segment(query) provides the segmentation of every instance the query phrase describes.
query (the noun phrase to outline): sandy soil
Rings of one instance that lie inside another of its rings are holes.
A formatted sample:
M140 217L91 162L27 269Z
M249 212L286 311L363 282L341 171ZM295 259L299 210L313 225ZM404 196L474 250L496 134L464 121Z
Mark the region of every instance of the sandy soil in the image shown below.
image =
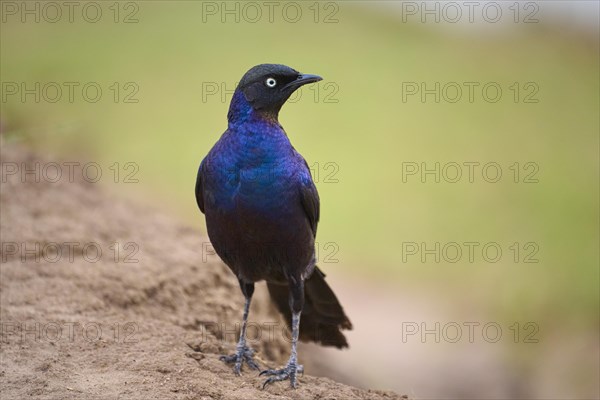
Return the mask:
M243 302L236 280L222 263L206 249L207 238L194 230L180 225L161 213L106 194L97 185L76 178L72 183L67 176L52 184L43 173L39 183L32 174L24 181L20 173L26 161L30 167L41 161L18 145L4 143L1 152L3 170L0 197L1 212L0 321L0 389L2 399L41 398L80 399L132 398L149 399L389 399L402 397L392 392L358 389L323 378L304 375L297 390L291 390L287 382L275 384L261 391L262 379L256 371L246 371L239 378L218 357L233 350ZM287 359L289 349L282 323L272 310L262 286L257 289L251 313L253 325L249 332L262 366L278 366ZM9 167L15 163L20 170L13 175Z

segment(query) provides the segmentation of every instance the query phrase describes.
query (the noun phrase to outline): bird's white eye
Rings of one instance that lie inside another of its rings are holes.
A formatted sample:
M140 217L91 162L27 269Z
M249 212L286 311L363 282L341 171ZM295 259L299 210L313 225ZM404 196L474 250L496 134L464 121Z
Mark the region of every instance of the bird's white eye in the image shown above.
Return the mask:
M266 85L271 88L275 87L277 83L275 79L270 77L271 78L267 78L267 80L265 82Z

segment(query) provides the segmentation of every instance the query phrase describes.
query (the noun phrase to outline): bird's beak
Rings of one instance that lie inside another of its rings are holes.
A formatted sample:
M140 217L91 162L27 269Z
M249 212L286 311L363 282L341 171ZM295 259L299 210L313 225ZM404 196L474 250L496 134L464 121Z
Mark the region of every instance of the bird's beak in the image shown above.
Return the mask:
M297 79L291 82L284 86L284 89L291 89L295 90L301 86L305 85L306 84L317 82L322 80L323 78L321 76L309 74L300 74Z

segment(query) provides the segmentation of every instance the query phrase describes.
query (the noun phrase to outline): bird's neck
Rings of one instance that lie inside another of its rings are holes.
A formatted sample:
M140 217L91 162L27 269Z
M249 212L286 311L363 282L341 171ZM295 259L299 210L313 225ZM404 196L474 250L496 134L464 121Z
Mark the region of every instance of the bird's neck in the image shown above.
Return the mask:
M230 126L240 125L248 123L271 124L279 126L278 117L278 110L270 111L255 110L252 106L246 99L244 95L241 91L237 90L234 93L230 106L228 114L228 121Z

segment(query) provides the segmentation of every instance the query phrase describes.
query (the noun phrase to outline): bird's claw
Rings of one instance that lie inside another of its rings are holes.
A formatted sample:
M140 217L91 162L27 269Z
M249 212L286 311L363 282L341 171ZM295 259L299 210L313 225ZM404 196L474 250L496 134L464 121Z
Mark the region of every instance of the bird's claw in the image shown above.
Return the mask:
M303 375L304 371L303 365L292 363L288 363L285 368L279 369L270 369L262 371L258 376L270 376L265 381L262 387L264 390L267 385L271 383L288 379L290 380L290 384L292 388L296 388L297 384L296 376L298 372Z
M252 369L256 370L260 370L260 368L253 358L255 351L247 346L243 346L237 350L234 354L226 356L222 356L218 359L227 363L234 363L234 372L237 376L241 375L241 368L244 361Z

